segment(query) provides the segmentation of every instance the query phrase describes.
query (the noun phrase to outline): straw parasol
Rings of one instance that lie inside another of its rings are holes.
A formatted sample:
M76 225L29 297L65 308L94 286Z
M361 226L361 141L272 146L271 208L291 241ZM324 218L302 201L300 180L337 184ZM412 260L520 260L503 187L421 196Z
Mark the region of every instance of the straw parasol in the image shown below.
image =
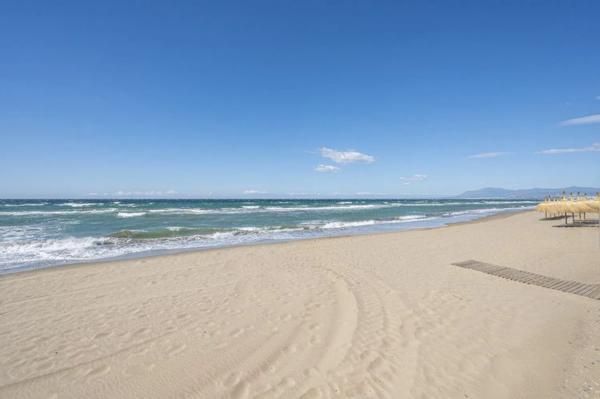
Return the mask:
M589 198L580 196L576 197L572 196L568 198L563 194L562 198L558 199L547 198L541 203L536 206L536 210L540 212L544 212L547 219L548 213L555 215L564 215L565 221L565 225L568 225L568 216L570 213L574 224L575 222L575 213L579 213L580 221L582 213L584 220L587 213L598 213L598 230L600 234L600 193L597 193L596 198Z
M546 219L548 217L548 213L550 209L550 205L549 200L547 197L544 201L536 206L536 210L539 212L543 212L545 213L545 217Z
M596 201L594 200L589 200L585 198L585 199L580 200L575 203L575 209L576 207L578 213L583 213L585 217L586 212L587 213L593 213L597 212Z
M540 212L544 212L546 219L548 215L555 216L555 215L563 212L562 208L564 204L561 202L565 199L557 199L548 197L541 203L536 206L536 210Z
M566 224L568 221L569 213L574 223L575 219L575 214L579 214L580 220L583 213L584 217L588 213L600 213L600 194L594 199L588 199L590 198L580 196L576 197L572 195L568 197L563 195L560 199L555 199L547 198L542 202L536 206L536 210L540 212L544 212L546 219L550 213L550 215L564 215Z

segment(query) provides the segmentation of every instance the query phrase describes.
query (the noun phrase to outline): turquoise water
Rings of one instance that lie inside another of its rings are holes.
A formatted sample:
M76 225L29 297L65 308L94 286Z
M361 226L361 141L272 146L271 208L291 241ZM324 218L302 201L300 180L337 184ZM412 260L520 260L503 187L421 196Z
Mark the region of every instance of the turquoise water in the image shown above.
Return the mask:
M441 226L450 223L469 220L503 211L529 208L537 203L532 200L450 200L0 200L0 273L42 267L132 255L143 255L198 248L205 248L273 241Z

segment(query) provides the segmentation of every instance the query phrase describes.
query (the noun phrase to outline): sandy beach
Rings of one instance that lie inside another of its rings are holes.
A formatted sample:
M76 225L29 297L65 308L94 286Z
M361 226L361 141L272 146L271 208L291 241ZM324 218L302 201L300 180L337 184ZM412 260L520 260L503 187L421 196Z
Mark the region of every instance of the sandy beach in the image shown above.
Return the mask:
M562 221L540 221L538 213L526 212L441 228L239 247L24 272L0 277L0 398L477 398L600 398L600 301L504 279L451 265L471 259L573 281L600 284L600 248L597 228L553 228Z

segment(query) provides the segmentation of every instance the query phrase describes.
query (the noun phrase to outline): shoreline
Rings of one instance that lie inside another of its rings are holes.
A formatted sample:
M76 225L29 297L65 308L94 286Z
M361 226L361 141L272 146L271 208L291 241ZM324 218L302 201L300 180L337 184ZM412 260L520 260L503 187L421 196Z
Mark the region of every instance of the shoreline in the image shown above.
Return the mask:
M471 220L454 222L433 227L426 226L403 229L399 229L396 231L362 232L325 236L275 240L260 241L210 247L186 248L162 250L155 250L126 254L114 257L96 259L92 259L88 261L79 261L47 266L26 268L18 269L14 271L4 271L0 272L0 280L5 277L17 274L40 272L49 269L59 269L73 267L79 267L116 262L132 261L140 259L175 256L181 254L212 251L251 246L255 246L285 244L290 242L352 237L361 236L395 234L418 230L428 230L439 229L468 224L473 224L499 218L505 218L515 214L535 211L531 209L516 210L512 209L505 211L501 210L495 213L475 218Z

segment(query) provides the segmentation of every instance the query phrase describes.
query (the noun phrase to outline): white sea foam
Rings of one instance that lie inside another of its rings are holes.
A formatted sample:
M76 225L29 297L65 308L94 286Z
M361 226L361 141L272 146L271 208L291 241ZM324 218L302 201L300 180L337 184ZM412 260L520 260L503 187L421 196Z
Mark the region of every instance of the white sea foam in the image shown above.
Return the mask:
M147 212L155 214L164 214L169 215L179 214L183 215L188 214L203 214L218 213L217 210L212 209L194 208L167 208L163 209L152 209Z
M328 222L322 225L317 225L318 228L325 229L342 229L347 228L369 226L387 224L403 223L420 220L431 220L435 218L429 218L424 215L406 215L394 219L380 220L373 220L351 221L343 222L345 221L336 221Z
M234 208L175 208L153 209L149 210L150 213L170 215L193 215L216 214L230 214L253 213L267 213L271 212L275 213L298 212L349 211L367 210L409 206L409 207L422 206L441 206L446 204L414 203L408 204L404 203L358 204L351 203L347 204L342 204L338 203L335 205L313 206L308 205L300 206L269 206L263 207L254 205L252 206L245 206ZM456 203L460 205L465 203Z
M216 214L234 214L247 213L290 212L300 212L323 211L347 211L373 209L385 208L394 206L395 205L375 204L365 204L363 205L342 205L320 206L269 206L265 207L255 206L244 206L236 208L218 208L214 209L200 208L176 208L154 209L149 210L150 213L177 215L175 214L187 215Z
M353 227L359 227L373 225L377 223L379 223L375 220L364 220L366 221L344 222L330 222L318 227L325 229L337 229Z
M236 230L243 232L259 232L265 229L257 227L250 226L252 227L238 227Z
M70 237L60 239L50 239L31 241L20 241L4 242L0 243L0 266L4 266L12 264L74 260L82 260L90 258L101 257L111 251L109 247L105 252L97 244L99 238L87 237L80 238Z
M45 230L45 226L37 225L22 225L18 226L0 226L0 241L14 241L19 240L34 239L42 234Z
M490 201L486 200L480 203L485 204L537 204L541 201L529 200L520 200L500 201Z
M286 207L265 207L264 209L271 212L297 212L302 211L306 212L313 211L347 211L385 208L390 207L383 204L367 204L363 205L343 205L321 206L314 206L310 207L308 206Z
M107 208L105 209L83 210L61 211L0 211L0 217L3 216L42 216L65 215L88 214L98 214L111 213L115 211L115 208Z
M471 215L476 215L492 213L496 213L517 210L530 209L534 207L522 205L517 207L495 208L486 208L466 210L449 212L444 214L444 216L450 216Z
M43 206L47 205L47 202L42 202L40 203L31 203L13 204L4 204L5 207L28 207Z
M404 221L414 220L419 219L423 219L427 217L426 215L406 215L395 218L395 220Z
M257 227L252 226L248 227L239 227L235 229L238 232L246 233L267 234L287 233L289 232L302 231L306 230L302 227L285 227L279 226Z
M127 218L138 217L146 215L146 212L119 212L118 214L117 212L117 217L122 218Z
M65 206L77 208L78 207L88 207L100 205L104 205L101 203L86 203L72 202L68 202L66 203L58 204L58 206Z
M233 232L216 232L214 233L209 235L208 237L214 240L218 240L229 239L235 236L235 233Z
M430 202L426 201L416 202L396 202L390 203L390 205L400 207L425 207L429 206L433 207L452 206L457 206L455 205L464 206L489 205L496 204L512 205L513 204L536 204L540 201L521 200L509 201L492 201L472 200L459 202L460 201L446 202Z

